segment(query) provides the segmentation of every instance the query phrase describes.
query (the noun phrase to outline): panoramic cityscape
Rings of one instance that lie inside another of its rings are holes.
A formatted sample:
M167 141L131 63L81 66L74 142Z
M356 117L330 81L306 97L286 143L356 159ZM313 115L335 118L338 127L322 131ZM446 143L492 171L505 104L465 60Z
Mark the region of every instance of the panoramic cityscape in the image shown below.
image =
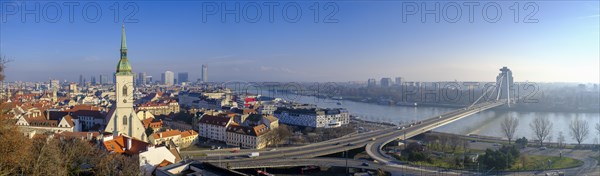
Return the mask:
M196 175L281 175L354 176L424 175L600 175L600 1L588 1L275 1L34 1L2 0L0 6L0 175L141 175L145 176Z

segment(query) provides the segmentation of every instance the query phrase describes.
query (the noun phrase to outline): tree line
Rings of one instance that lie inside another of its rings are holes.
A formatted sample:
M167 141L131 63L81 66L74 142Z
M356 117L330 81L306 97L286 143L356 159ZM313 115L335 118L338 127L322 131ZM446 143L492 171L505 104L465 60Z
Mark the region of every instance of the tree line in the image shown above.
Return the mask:
M534 135L534 139L538 141L540 146L543 146L545 141L551 141L552 137L553 123L548 118L540 117L536 117L529 125L530 129L532 130ZM590 128L590 123L577 117L570 121L569 126L569 134L577 143L579 145L589 137L593 132ZM519 121L516 117L509 117L504 119L501 123L501 131L503 135L507 138L510 144L515 135ZM557 141L560 145L564 145L565 137L562 131L559 131ZM597 135L596 136L600 135L600 123L596 123L595 127Z
M51 138L46 138L49 136L41 133L38 137L30 138L25 136L16 125L16 120L7 118L6 114L9 110L6 106L5 100L0 100L0 176L17 175L34 175L32 176L44 175L140 175L138 156L127 156L109 152L100 147L101 143L75 139L63 140ZM0 83L5 77L3 71L7 60L0 56Z

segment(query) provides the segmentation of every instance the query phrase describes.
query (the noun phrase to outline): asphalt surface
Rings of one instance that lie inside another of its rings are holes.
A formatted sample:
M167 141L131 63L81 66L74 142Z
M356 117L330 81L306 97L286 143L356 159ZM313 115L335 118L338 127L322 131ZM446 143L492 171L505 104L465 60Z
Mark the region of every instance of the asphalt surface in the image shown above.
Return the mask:
M564 172L566 176L567 175L580 175L599 176L600 174L598 167L598 161L590 157L591 156L598 155L598 152L593 151L589 150L565 149L561 149L549 148L545 150L541 150L538 148L526 148L521 152L534 155L555 156L560 156L562 151L562 156L577 159L583 161L584 163L582 166L568 169L561 169L560 171ZM521 174L543 175L548 171L544 172L535 171L537 172L524 172Z
M382 163L388 163L392 164L395 159L388 155L384 153L381 149L388 143L394 140L398 139L402 140L407 139L422 133L452 122L462 118L484 110L498 106L503 104L502 102L486 103L482 103L477 106L467 109L461 109L430 118L421 122L421 124L417 124L413 126L409 126L404 128L405 129L395 131L391 134L380 138L368 144L365 149L370 156L376 160Z
M205 151L181 151L182 155L206 162L218 163L233 168L253 168L287 166L300 166L309 165L332 166L345 167L347 161L349 167L369 169L375 170L380 168L392 173L394 175L448 175L475 174L461 171L442 171L434 169L411 167L397 163L394 158L386 154L381 150L384 145L394 140L399 139L409 138L473 114L504 104L502 101L488 102L478 104L470 108L464 108L433 117L428 119L399 127L390 127L368 132L355 134L317 143L302 146L292 147L280 147L273 151L269 150L244 149L234 152L225 149L221 150ZM320 156L341 152L364 147L367 152L375 161L369 161L338 158L313 158ZM579 175L585 173L592 173L597 162L589 157L584 160L586 164L579 169L565 170L565 173ZM247 155L253 152L259 152L260 156L253 158L248 158ZM206 156L194 156L201 153L208 155ZM534 175L540 173L528 173L524 172L524 174L530 174Z
M458 174L450 172L445 171L441 169L437 170L433 170L403 165L387 165L365 160L358 160L339 158L310 158L306 159L291 159L285 160L267 161L253 162L252 164L242 163L230 163L226 162L214 163L222 167L229 167L233 169L258 168L283 167L302 166L315 165L319 166L332 167L348 167L353 168L368 169L373 170L382 169L389 172L393 175L458 175Z

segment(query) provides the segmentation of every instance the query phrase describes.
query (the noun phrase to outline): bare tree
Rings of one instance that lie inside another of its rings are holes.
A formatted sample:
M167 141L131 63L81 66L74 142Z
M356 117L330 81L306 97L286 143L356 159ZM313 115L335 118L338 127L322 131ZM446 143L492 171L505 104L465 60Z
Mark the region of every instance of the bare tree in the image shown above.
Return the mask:
M557 141L558 143L558 147L561 148L564 146L565 138L562 131L560 131L558 135Z
M580 145L582 141L586 139L589 133L589 124L585 121L578 118L576 118L572 120L569 126L571 135L578 143Z
M470 141L469 141L465 139L464 139L460 142L462 142L462 146L465 151L466 154L466 150L469 149L470 145Z
M440 136L439 140L440 146L442 148L440 148L442 152L445 152L447 146L449 142L449 137L447 136Z
M507 139L508 139L510 145L510 143L513 138L517 128L519 121L517 118L513 117L507 117L509 118L505 118L503 122L501 124L501 129Z
M450 139L449 143L451 148L453 152L456 152L456 150L462 143L462 139L455 135L452 135L450 138Z
M553 125L547 118L540 117L536 117L529 125L532 129L534 133L535 137L540 143L540 145L543 145L544 140L546 140L551 131L551 129Z
M600 135L600 123L597 123L595 127L597 131L598 135Z
M272 146L276 146L286 139L288 139L292 134L292 133L288 127L289 126L285 125L281 124L278 128L272 130L266 134L265 135L265 140L267 140L269 145Z

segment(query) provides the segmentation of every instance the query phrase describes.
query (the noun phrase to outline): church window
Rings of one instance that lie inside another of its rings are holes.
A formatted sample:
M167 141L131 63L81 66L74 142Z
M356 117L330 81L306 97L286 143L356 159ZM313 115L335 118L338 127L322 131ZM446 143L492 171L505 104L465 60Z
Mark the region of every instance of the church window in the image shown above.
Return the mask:
M127 125L127 117L125 116L123 116L123 125Z
M127 87L125 84L123 87L123 91L122 89L123 93L122 92L123 96L127 96Z

